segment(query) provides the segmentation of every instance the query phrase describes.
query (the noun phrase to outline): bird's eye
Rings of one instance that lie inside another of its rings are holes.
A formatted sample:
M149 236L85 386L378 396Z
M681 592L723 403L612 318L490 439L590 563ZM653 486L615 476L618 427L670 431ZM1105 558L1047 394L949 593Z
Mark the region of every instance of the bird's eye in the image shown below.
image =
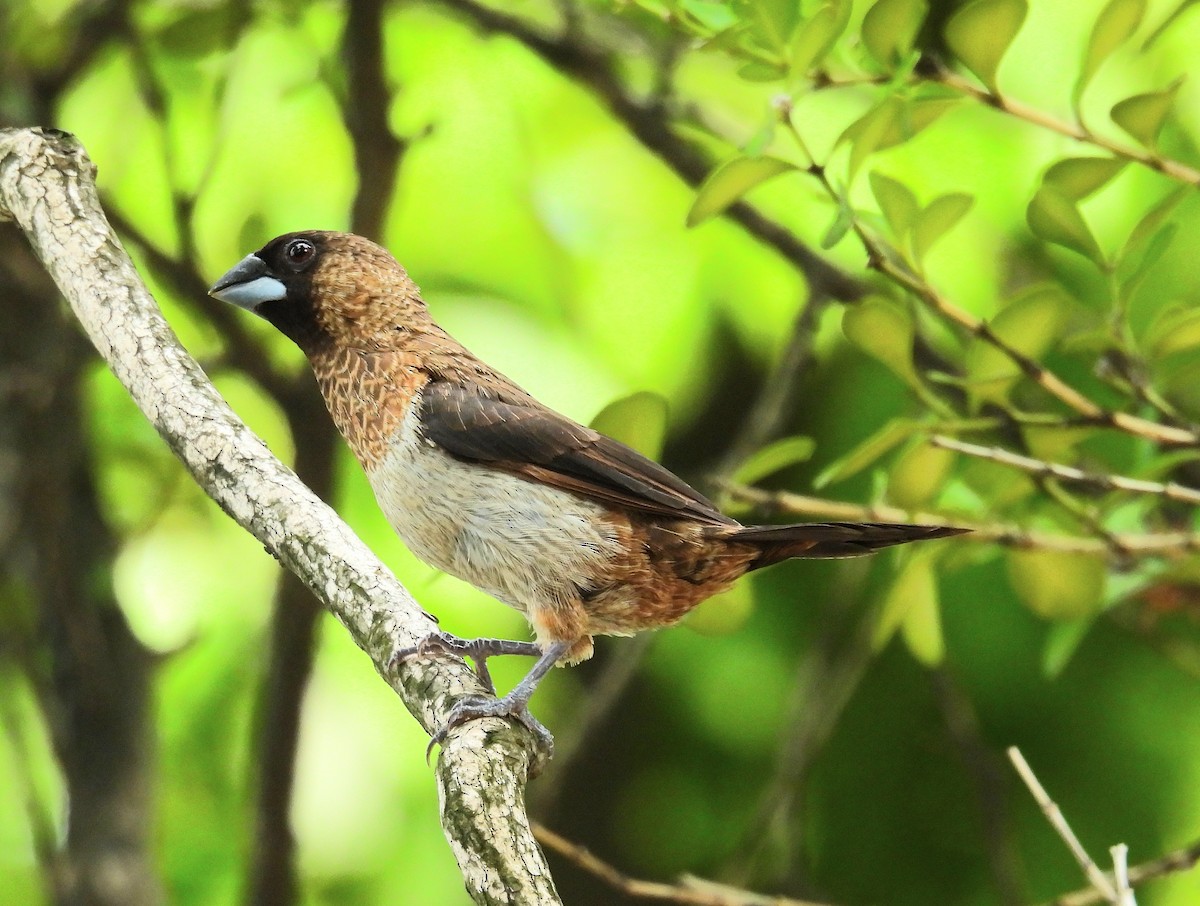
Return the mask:
M288 264L294 267L299 267L309 262L314 256L316 251L315 246L310 242L302 239L293 241L286 246L285 254Z

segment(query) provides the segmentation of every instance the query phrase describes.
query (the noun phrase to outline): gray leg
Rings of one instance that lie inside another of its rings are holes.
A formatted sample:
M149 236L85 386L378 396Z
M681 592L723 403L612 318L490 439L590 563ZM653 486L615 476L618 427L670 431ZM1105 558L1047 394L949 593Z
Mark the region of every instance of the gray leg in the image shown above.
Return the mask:
M470 696L460 699L452 709L445 725L431 740L430 747L442 743L451 730L469 721L482 717L510 717L522 723L536 736L546 749L548 756L553 754L553 738L547 729L528 712L528 702L544 676L572 646L572 642L560 641L547 646L529 673L506 695L499 699Z
M392 658L392 665L433 652L438 652L471 658L475 666L475 672L480 681L493 696L496 691L486 664L487 657L509 655L540 657L543 650L536 643L510 640L486 638L464 639L445 632L434 632L422 639L417 645L397 651Z

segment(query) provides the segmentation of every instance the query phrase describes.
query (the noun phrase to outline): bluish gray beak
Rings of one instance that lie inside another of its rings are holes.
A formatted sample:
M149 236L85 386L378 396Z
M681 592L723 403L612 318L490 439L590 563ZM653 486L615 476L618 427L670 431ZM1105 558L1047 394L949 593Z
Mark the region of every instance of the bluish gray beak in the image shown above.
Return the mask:
M286 287L282 282L272 275L265 262L254 254L247 256L220 278L209 290L209 295L222 301L228 302L253 312L264 302L284 299L288 293Z

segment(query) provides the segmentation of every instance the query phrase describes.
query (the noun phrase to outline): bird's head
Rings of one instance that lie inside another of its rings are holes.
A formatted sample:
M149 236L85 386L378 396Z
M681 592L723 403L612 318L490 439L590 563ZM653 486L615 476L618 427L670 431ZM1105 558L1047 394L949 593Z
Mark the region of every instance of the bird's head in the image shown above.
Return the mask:
M402 267L387 250L360 236L339 232L306 231L286 234L272 240L256 252L245 257L210 288L209 295L259 314L296 342L306 352L311 354L329 344L369 349L387 347L395 330L404 328L414 319L425 320L425 309L417 288Z

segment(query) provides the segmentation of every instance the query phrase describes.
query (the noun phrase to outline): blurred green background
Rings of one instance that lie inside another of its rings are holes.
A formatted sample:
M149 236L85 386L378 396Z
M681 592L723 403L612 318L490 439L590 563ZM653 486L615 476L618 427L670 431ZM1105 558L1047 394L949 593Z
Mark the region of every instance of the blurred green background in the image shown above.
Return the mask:
M631 874L665 881L685 872L761 891L841 904L1036 903L1084 885L1078 869L1002 756L1017 744L1098 863L1121 841L1139 864L1200 839L1200 569L1193 503L1044 478L927 444L938 433L1107 474L1200 485L1195 446L1082 420L999 353L916 302L922 286L976 317L1108 411L1133 413L1187 435L1200 418L1200 333L1193 276L1200 89L1193 78L1200 21L1189 2L917 2L512 2L264 2L8 0L0 20L0 124L65 128L87 147L110 215L179 336L246 422L326 497L450 631L525 638L521 616L413 559L389 530L355 462L332 434L302 356L270 328L204 297L205 285L275 234L303 228L358 229L385 243L414 276L439 323L546 403L586 423L611 404L605 426L648 447L747 521L788 518L783 504L757 510L722 493L722 478L982 527L982 536L853 561L781 564L649 641L601 640L593 662L551 675L532 707L561 742L555 767L530 787L531 815ZM0 904L107 902L368 904L468 902L442 833L424 735L339 626L281 583L278 566L191 483L112 377L62 320L26 249L10 234L2 251L5 507L0 519ZM108 797L142 836L100 819L92 843L145 856L145 878L120 897L73 900L73 827L118 774L138 792ZM752 206L687 224L700 178L728 160L762 162L763 154L795 166L772 178L714 176L698 194L711 209L744 196ZM566 903L624 903L621 895L552 854ZM1166 906L1200 902L1195 871L1148 885L1138 902ZM631 677L610 712L595 704L623 673ZM781 436L795 440L767 465L753 454ZM881 254L919 293L867 266ZM988 97L989 59L1003 55L998 94ZM117 704L89 712L92 681ZM495 664L504 689L528 664ZM1028 105L1010 116L994 108L1001 95ZM1025 17L1010 47L1000 26ZM1029 531L1059 540L1030 551ZM114 720L129 750L109 748ZM812 505L791 519L831 517Z

